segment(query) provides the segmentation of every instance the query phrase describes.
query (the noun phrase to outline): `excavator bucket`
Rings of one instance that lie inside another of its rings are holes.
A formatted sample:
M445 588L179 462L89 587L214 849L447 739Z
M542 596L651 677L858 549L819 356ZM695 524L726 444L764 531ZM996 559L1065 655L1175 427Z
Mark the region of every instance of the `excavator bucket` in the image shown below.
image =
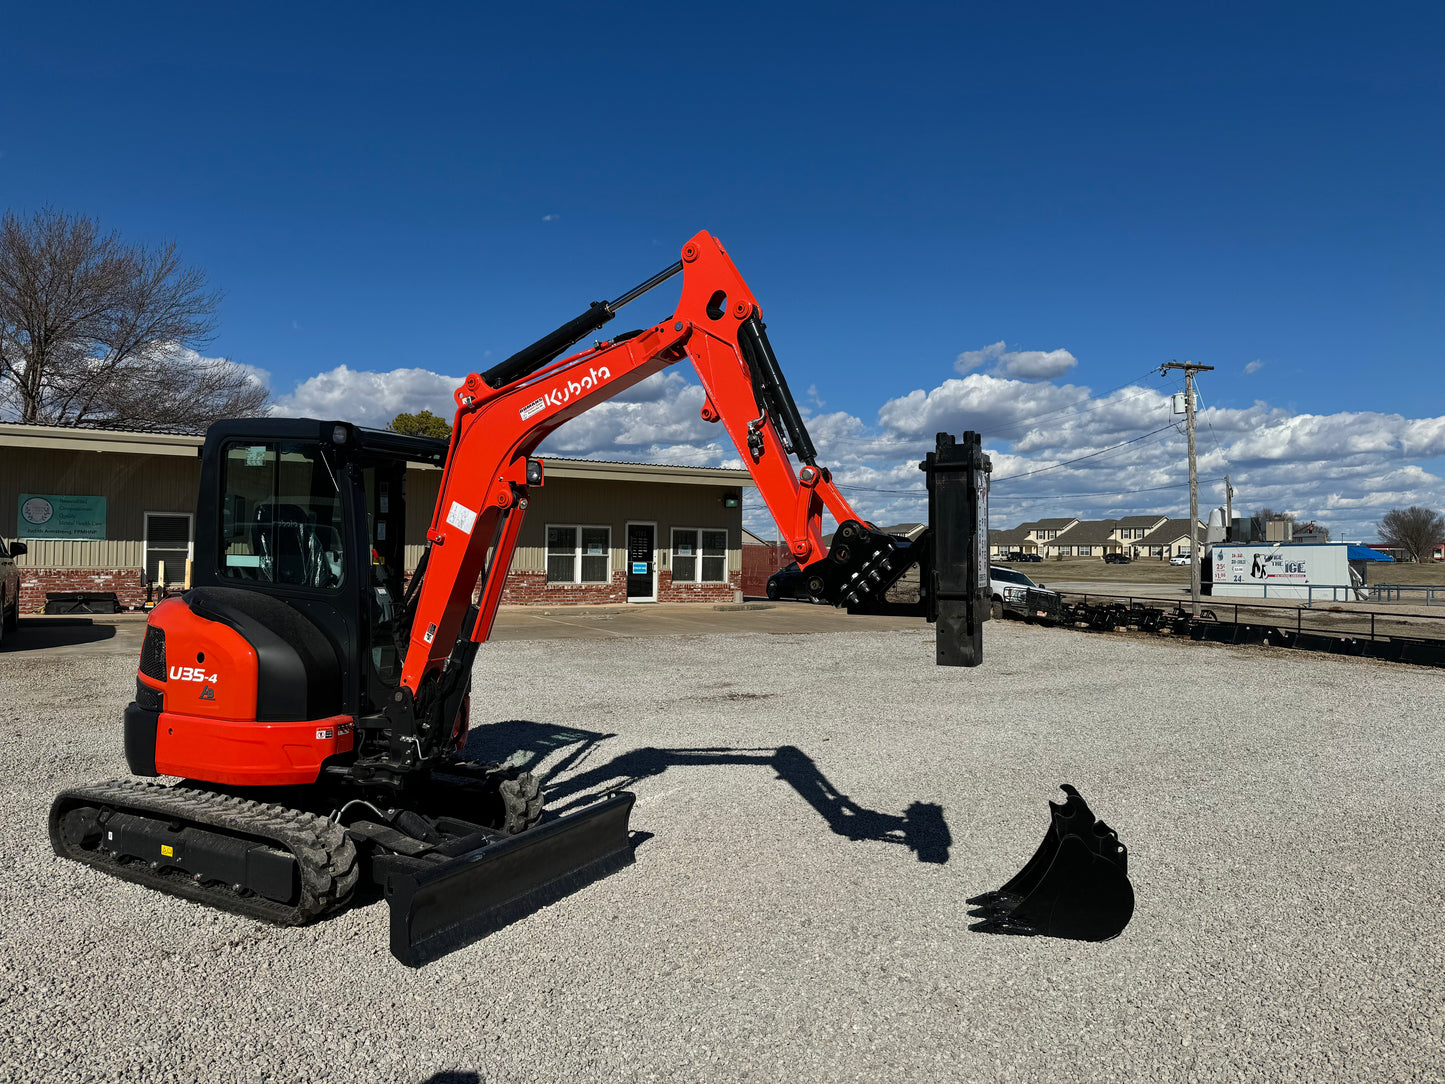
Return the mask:
M1064 803L1050 802L1051 822L1042 842L1026 865L1000 889L970 898L967 902L978 909L969 914L982 920L969 927L976 932L1049 936L1088 941L1106 941L1118 936L1130 921L1134 908L1134 893L1127 875L1127 850L1114 830L1095 816L1077 790L1069 784L1061 785L1067 797Z
M395 871L383 880L390 909L390 947L395 958L414 968L479 939L634 862L628 822L635 795L621 791L578 812L542 824L519 835L505 837L437 864Z

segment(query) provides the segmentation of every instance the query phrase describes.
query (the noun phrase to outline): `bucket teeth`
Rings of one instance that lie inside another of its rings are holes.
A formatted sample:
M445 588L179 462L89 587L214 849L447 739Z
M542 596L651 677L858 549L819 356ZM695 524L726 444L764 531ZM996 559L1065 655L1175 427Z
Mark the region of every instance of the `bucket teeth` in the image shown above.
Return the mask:
M1061 784L1067 799L1062 803L1050 802L1051 822L1042 842L1025 866L1001 888L966 900L975 909L969 916L982 920L969 927L976 932L1060 937L1088 941L1104 941L1120 935L1132 917L1135 896L1127 875L1127 849L1119 840L1117 832L1095 816L1077 790L1069 784Z

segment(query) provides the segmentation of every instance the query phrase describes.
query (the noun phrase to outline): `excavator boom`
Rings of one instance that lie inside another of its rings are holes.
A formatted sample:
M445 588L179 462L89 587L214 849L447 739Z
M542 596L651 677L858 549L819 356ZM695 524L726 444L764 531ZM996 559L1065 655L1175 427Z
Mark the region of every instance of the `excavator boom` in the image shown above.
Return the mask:
M721 244L704 231L685 244L678 262L612 302L595 302L587 312L485 373L472 373L455 392L456 412L450 452L428 536L429 552L415 607L401 682L416 697L442 668L458 663L458 641L483 642L489 633L528 502L529 486L542 483L545 470L532 454L563 423L685 358L691 362L707 395L700 416L725 427L797 563L808 570L815 597L859 611L880 607L885 593L909 568L923 563L926 617L946 616L940 635L939 662L975 666L981 661L981 626L987 611L986 495L988 463L974 434L959 445L945 435L922 466L928 475L931 532L914 546L876 530L854 510L818 457L767 336L760 306ZM681 272L681 298L673 315L653 325L557 361L557 354L612 318L616 310ZM840 528L831 549L822 542L822 515L826 509ZM483 581L479 605L470 608L470 585Z

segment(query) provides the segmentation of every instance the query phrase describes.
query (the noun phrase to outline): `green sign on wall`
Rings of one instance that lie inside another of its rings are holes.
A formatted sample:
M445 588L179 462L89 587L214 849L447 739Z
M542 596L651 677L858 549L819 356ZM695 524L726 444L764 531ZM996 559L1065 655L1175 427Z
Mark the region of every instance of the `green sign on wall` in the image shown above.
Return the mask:
M106 497L95 496L33 494L20 493L15 537L25 539L103 540L106 536Z

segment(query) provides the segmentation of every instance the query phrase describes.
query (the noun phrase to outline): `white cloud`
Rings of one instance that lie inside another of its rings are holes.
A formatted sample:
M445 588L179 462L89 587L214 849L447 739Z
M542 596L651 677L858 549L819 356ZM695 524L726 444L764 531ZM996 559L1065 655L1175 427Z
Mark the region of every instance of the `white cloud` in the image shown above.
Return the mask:
M355 371L343 365L300 382L290 394L277 397L271 413L278 415L344 419L368 426L383 427L400 412L416 413L424 408L450 421L455 412L454 392L463 379L418 368L397 369L387 372Z
M222 359L199 358L200 362L208 362L222 360L227 360L231 366L243 372L251 384L265 388L269 388L271 380L269 371L249 364ZM195 353L193 350L188 353Z
M549 223L557 221L561 218L560 214L550 213L542 216L541 221L545 223Z
M1046 380L1058 377L1077 365L1077 360L1068 350L1060 349L1049 351L1007 351L1005 342L1001 340L977 350L965 351L957 356L954 367L961 376L987 365L992 365L991 375L1024 380Z
M1255 359L1245 365L1243 371L1245 375L1253 375L1262 369L1266 363L1260 359Z
M979 355L990 372L972 372L883 401L873 421L842 411L823 412L818 390L810 387L805 415L820 458L860 514L879 523L914 521L927 515L922 473L916 467L939 432L982 431L995 470L990 519L997 527L1057 514L1098 518L1140 513L1187 514L1188 487L1183 422L1169 411L1170 386L1160 376L1098 396L1086 385L1003 375L1006 353L999 344L959 356ZM1445 416L1412 418L1379 412L1297 413L1258 400L1245 407L1207 407L1198 414L1198 452L1202 514L1223 501L1223 475L1229 473L1236 490L1235 510L1244 513L1268 504L1323 523L1338 537L1372 538L1376 521L1391 507L1417 503L1445 509L1445 480L1431 471L1431 460L1445 455ZM701 421L703 391L685 365L667 369L565 424L542 445L543 455L732 467L743 465L722 426ZM277 413L343 418L380 426L401 411L428 409L450 419L458 377L415 368L382 373L354 371L344 366L306 380L278 402ZM754 491L746 501L746 525L771 536L773 523Z

